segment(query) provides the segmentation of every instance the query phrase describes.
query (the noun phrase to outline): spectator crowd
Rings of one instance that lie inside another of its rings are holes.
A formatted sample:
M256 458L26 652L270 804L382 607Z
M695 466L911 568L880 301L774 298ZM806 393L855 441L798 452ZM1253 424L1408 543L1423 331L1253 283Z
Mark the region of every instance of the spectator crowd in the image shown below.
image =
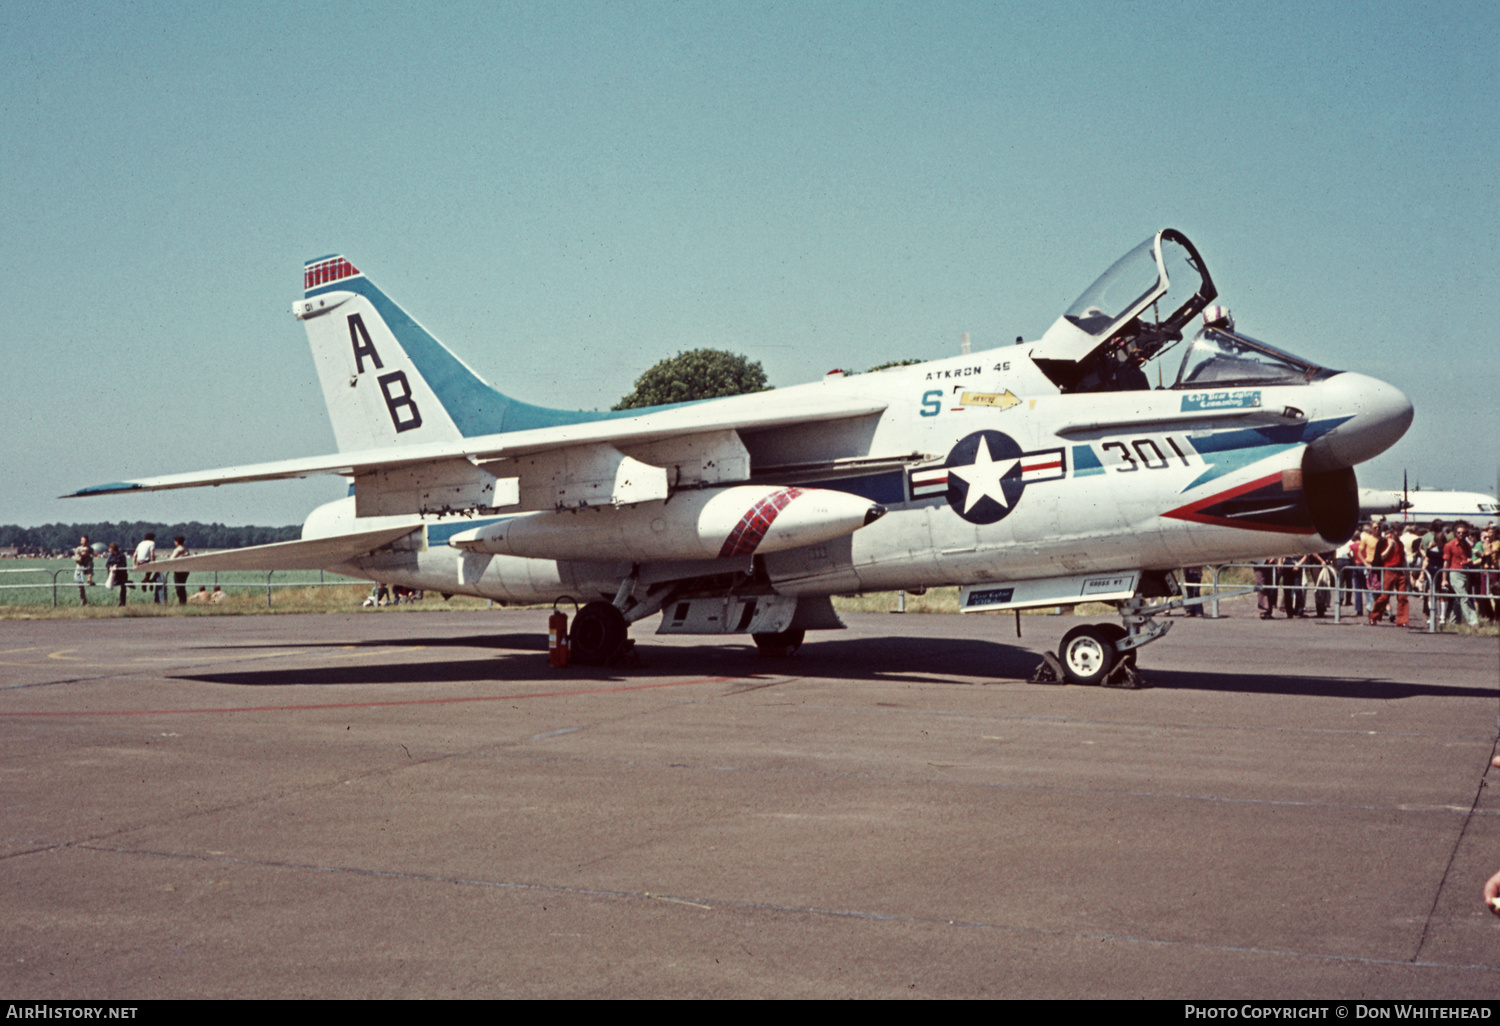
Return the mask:
M1279 605L1286 618L1304 617L1310 600L1316 617L1325 617L1335 601L1374 626L1389 622L1408 627L1412 603L1420 598L1423 617L1436 617L1439 622L1472 626L1500 622L1500 532L1493 524L1477 531L1465 521L1433 521L1424 531L1421 526L1374 519L1363 524L1345 545L1328 552L1260 561L1253 566L1260 618L1272 620Z
M118 592L118 605L123 606L127 603L127 591L137 588L151 594L153 603L164 604L169 603L168 580L169 574L178 604L186 605L189 601L186 585L189 573L153 569L158 562L154 532L147 532L128 559L116 542L109 543L105 552L106 588L110 594ZM78 586L80 605L89 605L87 589L96 585L95 572L96 548L84 534L71 554L74 565L74 583ZM184 535L176 535L174 548L166 560L178 559L191 555ZM129 577L132 569L142 574L138 585ZM214 593L223 596L217 586Z

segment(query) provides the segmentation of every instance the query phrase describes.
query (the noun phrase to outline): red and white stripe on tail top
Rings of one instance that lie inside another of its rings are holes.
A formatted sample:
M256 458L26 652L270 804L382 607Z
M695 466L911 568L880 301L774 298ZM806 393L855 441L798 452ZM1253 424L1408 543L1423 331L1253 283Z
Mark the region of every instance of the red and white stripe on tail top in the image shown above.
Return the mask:
M307 292L338 281L358 276L360 272L346 259L341 256L336 255L309 262L304 268L304 290Z

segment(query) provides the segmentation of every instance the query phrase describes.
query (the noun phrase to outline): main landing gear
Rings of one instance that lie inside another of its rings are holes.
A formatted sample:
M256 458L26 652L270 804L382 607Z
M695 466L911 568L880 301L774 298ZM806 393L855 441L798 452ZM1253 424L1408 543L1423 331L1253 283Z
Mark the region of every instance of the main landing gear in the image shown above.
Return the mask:
M804 629L791 629L773 633L754 633L752 637L761 655L766 657L780 658L792 655L800 648L805 636Z
M1077 626L1068 631L1063 638L1056 656L1046 652L1031 680L1037 683L1067 683L1136 689L1145 685L1145 680L1136 668L1136 652L1142 646L1163 636L1171 627L1172 623L1157 623L1152 619L1155 615L1183 605L1183 600L1177 598L1149 605L1147 599L1138 596L1118 604L1124 625L1108 623Z
M798 625L776 632L757 631L751 635L761 655L775 658L793 655L802 645L806 629L843 627L827 598L811 599L779 596L766 587L763 568L757 560L754 572L732 575L724 574L676 582L659 582L641 589L637 567L622 580L613 601L595 599L576 612L568 638L568 661L584 665L601 666L639 665L629 633L629 626L670 606L674 611L664 619L661 633L738 634L757 626L791 622ZM755 585L747 593L737 593L737 587Z
M584 606L575 617L569 636L570 661L585 665L613 665L626 656L633 646L628 636L629 623L626 614L609 601L595 601ZM752 634L756 646L762 656L777 658L790 656L800 648L805 636L804 629L790 629L781 632Z
M595 601L584 605L575 618L569 636L570 657L572 661L587 665L607 665L619 657L628 644L628 627L624 613L616 605L606 601Z

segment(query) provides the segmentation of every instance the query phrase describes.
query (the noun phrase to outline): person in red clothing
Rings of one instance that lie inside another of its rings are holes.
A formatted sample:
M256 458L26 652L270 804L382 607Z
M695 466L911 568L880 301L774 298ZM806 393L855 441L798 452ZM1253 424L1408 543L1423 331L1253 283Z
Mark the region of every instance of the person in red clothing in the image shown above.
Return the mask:
M1454 537L1444 548L1443 565L1449 586L1454 596L1449 611L1456 609L1464 624L1478 626L1478 617L1472 596L1471 576L1467 573L1454 571L1467 571L1471 569L1472 549L1467 539L1468 525L1464 520L1454 524Z
M1382 526L1373 564L1381 569L1381 593L1372 605L1369 620L1370 625L1377 625L1390 603L1391 593L1395 593L1397 603L1396 626L1407 627L1409 620L1409 607L1405 583L1405 554L1393 524L1387 522Z

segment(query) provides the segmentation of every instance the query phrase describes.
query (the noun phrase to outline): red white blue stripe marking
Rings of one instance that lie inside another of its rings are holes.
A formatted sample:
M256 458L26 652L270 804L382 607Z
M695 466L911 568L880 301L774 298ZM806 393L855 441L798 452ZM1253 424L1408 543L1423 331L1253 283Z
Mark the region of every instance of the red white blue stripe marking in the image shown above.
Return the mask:
M791 487L778 490L755 503L744 515L726 539L719 553L719 558L743 556L753 554L763 540L780 511L803 492L797 488Z

